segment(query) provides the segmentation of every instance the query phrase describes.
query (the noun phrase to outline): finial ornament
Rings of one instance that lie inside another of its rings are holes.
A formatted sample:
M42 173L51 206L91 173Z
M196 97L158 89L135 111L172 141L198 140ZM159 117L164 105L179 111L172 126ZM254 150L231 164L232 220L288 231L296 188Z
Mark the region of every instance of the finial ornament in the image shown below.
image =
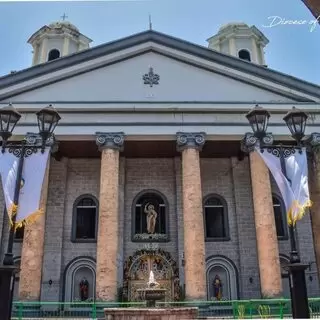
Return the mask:
M152 30L152 25L151 14L149 14L149 30Z
M121 151L123 150L124 138L124 134L123 132L113 133L108 133L96 132L96 142L98 146L100 151L107 148Z
M185 150L183 149L192 148L197 149L197 150L201 151L203 146L205 142L206 133L202 132L194 133L190 133L178 132L177 135L177 149L179 152Z

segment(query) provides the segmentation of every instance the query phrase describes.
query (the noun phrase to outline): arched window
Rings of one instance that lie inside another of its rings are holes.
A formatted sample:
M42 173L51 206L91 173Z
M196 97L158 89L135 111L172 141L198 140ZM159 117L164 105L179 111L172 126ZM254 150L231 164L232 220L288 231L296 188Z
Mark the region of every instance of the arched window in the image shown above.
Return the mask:
M168 226L168 204L164 196L160 192L153 190L149 190L138 194L133 202L132 215L132 232L133 234L132 241L145 241L164 242L169 241Z
M60 53L59 50L55 49L54 49L50 50L50 51L48 55L48 61L51 61L59 58L60 57Z
M72 239L72 241L81 242L89 242L96 241L97 229L98 207L98 202L96 198L91 195L82 195L75 201L73 209Z
M22 227L18 228L15 233L14 241L17 242L23 241L25 228L23 225Z
M227 204L225 200L221 197L217 195L210 195L205 198L203 212L204 210L205 235L206 241L219 241L230 240L229 235L228 219Z
M239 51L238 54L239 58L244 60L251 61L251 59L250 54L248 50L243 49Z
M275 221L277 236L279 240L287 240L288 238L288 233L286 220L285 207L283 202L281 198L277 195L273 194L272 196L273 206Z

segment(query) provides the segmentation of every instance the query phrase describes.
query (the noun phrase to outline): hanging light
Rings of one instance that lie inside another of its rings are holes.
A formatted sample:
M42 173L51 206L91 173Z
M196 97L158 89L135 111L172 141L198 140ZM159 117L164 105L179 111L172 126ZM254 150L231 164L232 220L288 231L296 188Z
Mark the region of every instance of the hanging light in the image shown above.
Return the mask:
M253 131L254 135L258 138L262 138L266 133L270 116L270 113L266 110L258 105L257 105L251 110L250 110L246 116Z
M287 113L283 119L286 123L286 124L290 131L292 136L297 142L297 143L301 142L302 138L304 137L306 125L306 122L308 118L308 115L304 112L294 107L293 106L292 110Z
M16 125L20 119L22 115L18 112L16 110L12 105L13 104L9 104L8 106L1 109L0 110L0 135L4 143L5 142L12 136L12 133Z
M49 105L48 107L42 109L36 113L38 121L39 133L42 138L43 144L44 146L47 141L47 140L52 134L61 118L57 111L51 106L53 105Z

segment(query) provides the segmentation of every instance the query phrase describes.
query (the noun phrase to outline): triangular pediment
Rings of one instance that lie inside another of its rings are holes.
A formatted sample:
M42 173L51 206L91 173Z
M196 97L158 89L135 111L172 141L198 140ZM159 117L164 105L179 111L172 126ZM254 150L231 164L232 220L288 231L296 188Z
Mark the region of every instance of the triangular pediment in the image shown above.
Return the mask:
M207 102L212 101L281 101L286 102L293 101L288 98L241 81L188 64L170 58L153 52L150 52L104 67L59 81L16 96L14 99L20 101L64 101L68 102L77 101L201 101ZM151 67L154 74L150 74Z
M278 81L274 81L272 72L262 67L195 45L184 42L180 40L153 32L149 32L95 48L25 70L9 77L0 78L0 101L23 102L27 101L52 102L62 101L67 102L96 102L100 101L117 102L179 102L253 102L292 102L319 101L318 95L314 94L316 86L298 80L278 73ZM158 83L148 83L148 79L143 79L144 75L149 76L150 68L160 77Z

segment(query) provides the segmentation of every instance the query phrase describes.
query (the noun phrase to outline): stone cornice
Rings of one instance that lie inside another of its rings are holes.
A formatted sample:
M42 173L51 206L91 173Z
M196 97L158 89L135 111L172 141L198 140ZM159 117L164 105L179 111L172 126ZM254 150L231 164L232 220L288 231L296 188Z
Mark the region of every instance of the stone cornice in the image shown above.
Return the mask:
M124 132L106 133L100 132L96 132L96 142L101 152L104 149L113 149L121 151L123 150L124 138Z
M177 135L177 150L180 152L184 150L184 149L191 148L201 151L203 146L205 142L206 133L202 132L192 133L194 132L186 133L182 132L178 132Z

